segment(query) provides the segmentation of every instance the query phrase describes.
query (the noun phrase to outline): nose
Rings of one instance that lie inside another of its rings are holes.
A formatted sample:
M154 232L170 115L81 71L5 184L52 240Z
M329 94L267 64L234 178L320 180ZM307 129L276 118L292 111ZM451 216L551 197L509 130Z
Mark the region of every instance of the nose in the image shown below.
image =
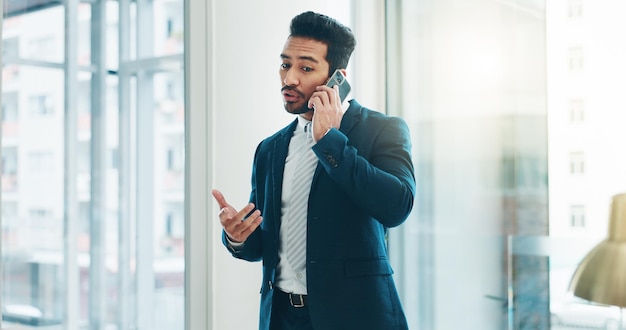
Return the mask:
M299 82L299 80L296 72L293 71L295 70L289 69L284 73L283 82L285 85L290 86L297 86Z

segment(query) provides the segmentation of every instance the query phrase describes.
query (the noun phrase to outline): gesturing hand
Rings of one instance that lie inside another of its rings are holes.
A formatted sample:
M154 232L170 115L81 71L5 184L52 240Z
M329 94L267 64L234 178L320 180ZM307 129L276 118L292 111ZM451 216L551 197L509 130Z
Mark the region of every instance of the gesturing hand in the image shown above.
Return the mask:
M231 205L227 203L222 193L216 189L212 189L212 193L220 208L219 215L220 222L229 238L234 242L244 242L260 224L262 220L260 209L253 212L255 205L251 202L238 212ZM249 216L245 216L252 212Z

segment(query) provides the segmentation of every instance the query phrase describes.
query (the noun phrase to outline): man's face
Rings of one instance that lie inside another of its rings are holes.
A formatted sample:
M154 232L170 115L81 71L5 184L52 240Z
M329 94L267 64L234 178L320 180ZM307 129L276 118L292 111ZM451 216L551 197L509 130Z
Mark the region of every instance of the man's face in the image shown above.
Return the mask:
M327 50L327 44L313 39L298 37L289 37L286 42L281 56L282 62L279 72L282 83L282 92L285 108L289 113L296 114L308 113L305 117L312 119L312 109L308 109L308 102L316 87L324 84L328 78L329 64L326 60Z

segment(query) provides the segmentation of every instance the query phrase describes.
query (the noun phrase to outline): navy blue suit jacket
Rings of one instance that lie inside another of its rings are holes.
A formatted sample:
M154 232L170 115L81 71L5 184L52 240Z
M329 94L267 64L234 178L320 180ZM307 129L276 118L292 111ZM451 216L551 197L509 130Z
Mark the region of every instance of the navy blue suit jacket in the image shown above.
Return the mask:
M400 225L408 216L413 206L415 191L414 170L411 157L411 141L408 127L402 119L388 116L365 108L353 100L343 117L339 130L333 128L313 148L319 160L313 179L309 200L307 232L307 280L308 302L312 323L315 329L361 329L406 329L407 325L392 276L393 272L387 256L386 239L387 228ZM274 280L278 261L279 233L281 222L281 197L284 166L290 140L297 125L297 120L258 144L254 159L250 200L261 212L264 221L247 240L240 251L230 250L233 256L250 261L263 261L263 279L261 291L260 329L269 329ZM224 235L224 244L228 245Z

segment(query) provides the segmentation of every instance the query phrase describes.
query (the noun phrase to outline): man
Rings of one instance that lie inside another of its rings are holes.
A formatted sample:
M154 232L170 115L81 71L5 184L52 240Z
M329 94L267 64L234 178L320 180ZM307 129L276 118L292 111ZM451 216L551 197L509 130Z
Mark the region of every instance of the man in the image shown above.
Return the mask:
M407 324L394 283L386 249L387 228L400 225L408 216L413 206L415 187L409 131L405 121L367 109L354 100L342 104L336 86L331 88L324 85L336 68L344 73L356 44L352 31L328 16L306 11L292 19L289 36L281 54L282 63L279 70L285 109L290 113L297 115L297 119L259 144L254 157L250 203L239 210L232 207L218 190L213 190L213 195L220 207L219 219L224 228L222 240L234 257L246 260L263 262L263 281L261 289L260 329L321 329L326 330L375 329L380 330L407 329Z

